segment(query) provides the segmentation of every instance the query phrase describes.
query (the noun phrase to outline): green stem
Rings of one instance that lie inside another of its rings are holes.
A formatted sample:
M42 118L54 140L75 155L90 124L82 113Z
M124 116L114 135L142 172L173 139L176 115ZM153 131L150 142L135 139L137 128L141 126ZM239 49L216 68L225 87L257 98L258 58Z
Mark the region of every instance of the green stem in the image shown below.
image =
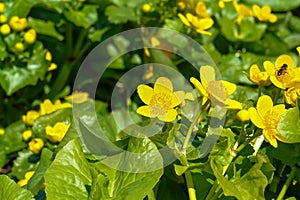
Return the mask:
M262 92L262 87L264 87L260 84L258 87L258 99L260 97Z
M219 184L217 180L216 179L210 190L205 199L206 200L211 200L215 193L216 189L217 189Z
M222 194L223 190L220 188L212 197L210 200L214 200L218 199L218 197Z
M76 42L74 50L72 55L75 57L77 57L79 53L82 48L84 42L87 35L85 34L87 34L87 30L86 29L82 29L79 34L78 39L77 37L77 42Z
M66 26L66 57L68 58L72 55L73 47L73 28L71 23L67 23Z
M296 172L297 168L296 166L293 166L290 173L287 178L287 179L284 184L276 200L282 200L284 197L287 190L293 179Z
M187 184L188 191L189 197L190 200L197 200L196 195L196 191L194 187L192 176L190 171L188 170L185 173L184 172L185 176Z
M275 96L273 102L275 105L277 102L279 97L280 97L281 90L282 89L278 88L276 90Z

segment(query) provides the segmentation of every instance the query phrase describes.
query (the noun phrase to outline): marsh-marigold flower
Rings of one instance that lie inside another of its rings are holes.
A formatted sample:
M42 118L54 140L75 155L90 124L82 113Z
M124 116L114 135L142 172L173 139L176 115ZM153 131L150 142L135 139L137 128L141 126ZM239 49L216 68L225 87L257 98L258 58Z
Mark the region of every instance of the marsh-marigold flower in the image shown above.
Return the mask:
M10 32L11 31L9 25L7 24L3 24L2 26L1 24L0 31L2 35L8 35Z
M295 107L299 97L300 97L300 86L298 85L295 86L290 88L286 91L285 92L284 94L285 102L293 106L294 107Z
M70 126L70 124L67 125L62 122L58 122L52 127L48 125L45 130L46 130L46 135L49 140L54 143L61 142L61 141L64 137L68 130Z
M150 4L146 3L147 4L143 4L142 7L142 11L146 13L150 12L152 7L151 6Z
M146 105L138 108L136 112L144 116L152 118L156 118L156 117L162 121L169 122L175 120L178 114L175 108L183 101L185 94L183 91L177 91L173 92L173 87L172 83L168 78L164 77L159 77L156 81L153 88L147 85L139 85L137 89L138 94L141 99Z
M69 102L63 103L62 104L60 100L56 100L54 105L49 99L47 99L45 100L40 105L40 114L43 115L49 114L56 111L60 109L67 108L71 108L72 106L72 104L68 103Z
M24 50L24 44L21 42L17 42L14 47L15 47L16 51L21 52L25 51Z
M0 136L4 135L5 133L5 129L1 128L0 129Z
M25 18L19 18L18 16L14 16L10 18L9 24L10 26L13 30L18 32L24 30L26 28L27 24L27 19Z
M248 109L251 121L257 127L263 129L263 135L266 140L274 147L276 148L278 146L277 141L278 140L283 142L287 142L287 140L283 138L277 129L277 126L279 122L281 115L285 113L286 111L284 104L281 104L273 106L273 104L272 99L268 96L264 95L266 96L263 96L259 97L256 108L252 107Z
M250 69L250 73L249 77L248 75L246 76L250 79L249 80L258 85L263 85L267 86L271 85L271 83L270 78L267 72L264 72L260 71L259 66L256 64L252 64L254 65L251 65Z
M277 17L276 15L271 13L271 7L267 5L264 5L264 6L260 8L258 5L254 4L252 7L253 13L256 18L261 21L267 21L273 23L275 23L277 21Z
M27 115L23 115L22 118L23 122L27 125L31 125L29 126L33 125L34 121L40 116L40 113L34 110L30 110L25 114Z
M218 5L220 8L224 8L225 6L225 2L230 2L233 0L220 0L218 1Z
M17 184L21 187L25 185L26 185L33 175L34 175L35 171L30 171L25 174L25 178L20 180L19 180Z
M193 27L198 33L202 34L211 35L211 32L205 31L208 29L212 27L214 23L214 21L210 18L201 18L197 16L192 15L191 13L187 13L186 15L179 13L178 16L185 25L189 27Z
M44 141L40 138L36 138L32 139L29 143L29 150L33 152L34 154L38 154L44 146Z
M0 2L0 13L3 13L5 9L5 4L2 2Z
M236 20L239 25L242 21L244 17L249 17L253 15L252 11L244 4L239 4L235 1L237 0L234 0L233 3L235 9L238 15L237 19Z
M52 55L50 51L47 51L45 56L45 60L49 61L50 63L52 60Z
M0 23L4 23L7 22L7 18L6 15L2 14L0 14Z
M33 44L36 40L36 31L33 29L28 30L26 33L25 31L24 37L24 41L28 44Z
M57 64L55 63L51 63L47 70L49 71L53 71L53 70L57 69Z
M238 111L236 115L239 120L243 122L249 121L250 117L249 115L249 111L247 110L243 110L245 109L239 111L239 113Z
M202 66L200 69L200 81L193 77L190 78L190 81L204 98L202 103L205 104L205 103L208 99L215 100L220 103L226 106L225 107L225 108L230 109L242 109L241 103L237 101L228 98L229 95L233 94L236 89L236 85L232 83L226 81L220 80L216 80L215 71L213 67L209 66Z
M276 59L275 66L273 63L269 61L265 61L263 64L265 69L269 75L271 81L275 86L279 88L284 89L291 87L300 82L300 68L295 68L295 63L292 57L288 55L283 54Z
M22 134L22 136L23 140L27 141L31 138L33 134L31 130L25 130Z
M198 16L202 18L210 18L210 17L205 4L205 3L201 1L197 3L195 11Z

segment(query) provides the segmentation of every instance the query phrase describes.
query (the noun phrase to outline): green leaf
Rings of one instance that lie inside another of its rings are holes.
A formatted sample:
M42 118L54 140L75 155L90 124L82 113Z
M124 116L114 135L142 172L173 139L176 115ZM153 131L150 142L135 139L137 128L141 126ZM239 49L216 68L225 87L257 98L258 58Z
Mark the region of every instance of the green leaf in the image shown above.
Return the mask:
M34 174L27 184L27 189L31 191L34 195L37 195L42 186L42 185L44 182L44 176L45 172L51 164L52 162L52 158L53 152L46 148L43 148L41 155L39 164Z
M283 137L287 140L292 143L295 143L300 142L300 123L299 110L296 106L295 108L288 109L281 117L278 124L277 129Z
M270 158L274 158L279 160L284 164L289 165L291 166L296 164L300 164L300 143L290 144L279 142L277 148L269 147L267 149L267 154L268 154Z
M41 34L53 37L61 41L64 39L64 36L57 32L55 27L55 23L51 21L46 21L38 19L32 18L33 17L28 17L28 26L34 29L35 29L38 34Z
M24 189L19 187L16 183L7 176L5 175L0 175L0 199L7 200L32 200L34 199L32 194L28 191Z
M161 199L164 200L187 200L188 198L182 186L175 182L171 180L166 176L163 176L161 180L158 185L157 194L157 198L155 199L159 200Z
M72 9L74 8L68 7L68 10L66 10L65 9L64 14L66 18L77 26L82 27L86 29L88 28L97 22L98 18L97 10L98 6L94 5L84 5L83 9L79 11L75 10Z
M11 95L20 89L28 85L36 85L39 79L43 79L48 67L49 63L45 59L45 55L46 51L43 47L42 43L38 42L35 42L34 47L33 54L28 60L25 64L25 68L22 66L18 66L19 63L10 63L0 70L0 83L2 87L5 91L7 95Z
M47 186L46 189L47 198L52 199L64 199L73 198L74 196L78 199L88 199L88 194L87 187L91 185L92 181L91 175L88 164L82 151L80 144L78 140L74 139L68 143L65 147L58 152L55 159L48 169L45 174L45 182Z
M96 30L91 33L90 32L88 36L89 38L92 42L101 42L102 40L102 38L103 34L107 32L110 28L108 27L104 27L104 28L100 30Z
M213 158L211 161L211 165L212 169L224 192L224 195L229 196L233 196L240 200L245 200L254 199L263 200L264 198L264 190L268 183L266 176L262 173L261 169L262 163L258 163L253 166L248 172L241 177L239 178L234 178L233 180L229 180L223 176L218 165ZM248 189L251 188L251 190Z
M265 1L257 0L245 0L244 2L250 5L255 4L257 4L261 6L265 5L269 5L272 9L272 10L277 11L286 11L291 10L300 6L300 0L284 0L286 1L278 0L263 0Z
M107 7L106 7L105 11L105 15L108 16L108 20L111 22L116 24L125 23L128 21L136 21L138 20L138 16L136 14L133 8L127 7L117 7L112 5Z
M24 150L19 152L18 151L18 156L16 160L14 160L14 165L13 163L12 172L9 174L19 179L24 179L26 172L35 170L36 164L36 163L39 159L40 158L29 150Z
M155 145L147 138L138 138L130 137L126 151L111 157L106 160L92 164L92 167L95 167L99 173L104 175L106 177L99 176L97 181L92 184L100 184L103 188L99 188L90 192L96 196L101 196L100 199L135 200L143 199L152 189L156 185L163 173L163 162ZM103 163L109 163L116 164L113 169L110 167ZM136 173L137 171L147 169L149 168L149 172L142 172ZM152 171L150 166L155 166L156 170ZM120 169L121 171L114 169L115 168ZM101 180L105 182L98 182Z

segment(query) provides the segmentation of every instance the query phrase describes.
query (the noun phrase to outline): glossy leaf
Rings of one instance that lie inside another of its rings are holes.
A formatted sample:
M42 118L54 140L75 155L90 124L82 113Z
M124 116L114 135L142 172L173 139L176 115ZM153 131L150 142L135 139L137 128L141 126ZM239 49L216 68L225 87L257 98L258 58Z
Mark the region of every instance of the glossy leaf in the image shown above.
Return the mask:
M81 11L75 10L72 9L74 8L68 7L68 9L64 11L64 14L66 18L77 26L82 27L86 29L93 25L98 20L98 16L97 11L98 6L94 5L84 5L84 6Z
M299 110L296 106L296 108L292 108L287 110L281 117L278 124L277 129L283 137L292 143L300 142L300 123Z
M91 186L92 180L91 175L88 164L82 151L79 141L75 139L71 141L62 149L57 153L56 157L53 162L48 169L45 174L45 182L47 186L46 189L47 198L52 199L62 199L72 198L75 196L79 199L87 199L88 195L87 186Z
M8 176L4 175L0 175L0 199L11 200L32 200L34 199L32 194L28 191L19 187L15 181L11 180Z

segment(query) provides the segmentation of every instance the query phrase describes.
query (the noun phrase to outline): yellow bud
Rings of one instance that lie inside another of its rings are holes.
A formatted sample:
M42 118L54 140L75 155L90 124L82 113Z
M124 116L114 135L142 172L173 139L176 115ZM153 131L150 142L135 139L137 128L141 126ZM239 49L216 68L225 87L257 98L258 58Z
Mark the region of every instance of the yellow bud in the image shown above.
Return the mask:
M38 154L43 147L44 145L44 141L40 138L36 138L32 139L29 143L29 150L36 154Z
M57 69L57 64L53 63L52 62L48 68L48 71L52 71L56 69Z
M7 17L3 14L1 14L0 17L0 23L4 23L7 22Z
M50 51L47 51L45 56L45 60L50 61L52 60L52 56Z
M5 129L1 128L0 129L0 136L4 135L5 133Z
M11 31L9 25L8 24L4 24L0 27L0 31L2 35L8 35L10 32Z
M33 175L34 175L35 171L28 171L30 172L26 172L25 177L26 180L30 180Z
M25 116L24 114L22 117L23 122L27 125L33 125L34 121L40 116L40 113L34 110L31 110L27 112Z
M27 141L31 138L33 133L32 132L31 130L25 130L22 134L22 136L23 140Z
M23 43L19 42L17 42L14 47L15 47L16 51L21 52L25 51L24 50L24 46Z
M0 13L3 13L5 9L5 4L2 2L0 2Z
M9 24L10 26L13 30L18 32L24 30L26 28L27 24L27 19L25 18L21 18L21 20L18 16L14 16L10 18Z
M36 40L36 31L33 29L28 30L24 35L24 38L25 42L29 44L33 44Z
M142 9L143 12L147 13L151 11L151 5L147 3L145 4L143 4Z
M29 180L23 179L20 180L16 183L21 187L25 185L27 185L28 181Z
M184 2L181 1L177 3L177 6L181 9L183 10L183 8L184 10L186 6Z
M237 113L237 117L240 121L244 122L249 121L249 114L248 110L241 110Z

